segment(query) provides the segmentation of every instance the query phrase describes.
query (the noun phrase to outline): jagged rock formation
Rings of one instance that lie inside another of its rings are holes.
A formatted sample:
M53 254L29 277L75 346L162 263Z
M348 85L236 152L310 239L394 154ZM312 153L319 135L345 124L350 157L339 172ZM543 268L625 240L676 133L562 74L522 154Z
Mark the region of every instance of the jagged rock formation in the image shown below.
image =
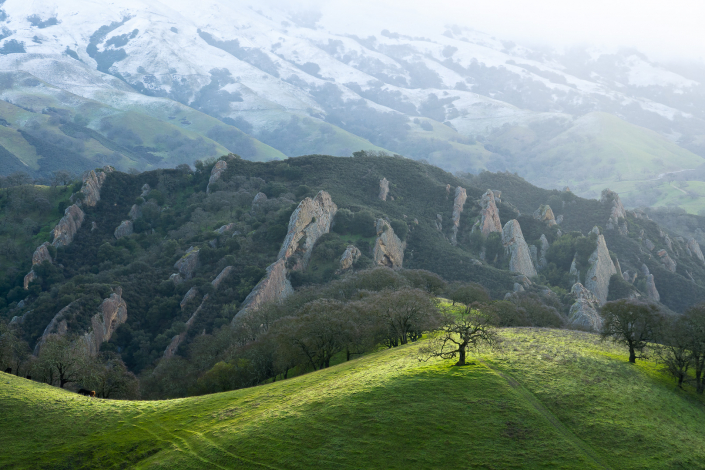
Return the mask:
M207 293L203 298L201 303L198 307L186 322L186 328L181 334L175 335L172 339L170 343L165 350L164 355L165 358L169 358L173 356L176 352L181 343L185 338L188 331L195 321L198 315L203 308L206 301L208 300L209 296Z
M448 198L450 194L450 190L451 186L450 184L447 184L445 190L446 188L446 199Z
M222 173L226 171L228 166L226 160L219 160L214 166L211 172L211 176L210 176L208 185L206 193L209 194L211 190L211 185L220 179L222 175Z
M183 277L179 274L178 273L174 273L168 278L175 284L173 285L177 285L183 282L185 282L184 281Z
M514 219L507 222L502 230L502 241L505 248L510 255L510 271L520 273L528 277L532 277L538 275L531 260L529 248L523 236L519 222Z
M135 221L136 220L142 217L142 211L141 206L137 205L138 204L133 204L128 214L131 220Z
M660 295L655 285L655 282L653 274L651 274L648 268L645 264L642 264L642 272L646 279L647 298L652 301L656 302L660 302Z
M127 306L125 302L122 298L122 289L118 287L113 294L102 302L99 313L93 316L91 320L91 331L85 334L83 338L90 354L94 355L98 354L102 343L109 340L118 327L127 321Z
M383 201L386 201L388 193L389 193L389 181L385 178L384 178L380 181L379 185L380 189L378 198Z
M452 229L451 242L453 245L457 245L457 233L459 229L460 219L467 197L467 194L465 189L461 187L457 187L455 193L452 215L452 219L453 225Z
M344 252L341 257L340 262L340 268L336 273L340 274L341 273L351 269L353 265L361 255L361 253L359 249L353 245L349 245Z
M378 219L376 224L377 238L373 252L373 261L375 265L386 266L392 268L398 268L402 267L403 263L405 244L397 237L392 228L386 220L382 219Z
M197 295L198 291L198 290L195 286L190 288L184 296L181 302L180 301L180 306L181 310L183 310L188 302L190 302Z
M652 251L655 247L654 243L650 240L648 238L643 240L643 244L645 248L649 251Z
M83 222L85 215L82 209L76 204L74 204L66 208L64 216L55 227L53 231L53 240L52 245L55 247L67 246L72 242L77 232L80 228Z
M611 230L619 227L619 218L626 218L626 211L617 193L605 188L602 192L600 201L604 204L610 204L612 205L610 217L606 225L606 229Z
M83 179L83 185L81 191L82 195L82 204L83 204L89 207L94 207L100 199L100 191L108 173L114 171L112 167L107 166L100 170L96 171L92 170L85 175Z
M436 227L436 229L440 232L442 232L442 223L443 219L441 214L437 214L435 223Z
M668 271L674 273L676 272L677 266L674 260L667 254L666 250L661 250L657 252L657 255Z
M200 249L196 247L190 247L187 251L185 255L175 263L174 268L178 270L181 275L187 280L190 279L197 268L199 263L199 255Z
M141 189L142 191L140 197L144 198L148 195L151 190L151 188L149 184L145 183Z
M50 245L47 241L37 248L33 254L32 259L32 266L40 265L45 261L53 262L52 258L49 252L48 248ZM33 269L24 277L24 289L27 290L31 282L38 278Z
M611 258L603 234L597 235L597 247L590 257L589 260L590 267L586 274L585 283L585 287L594 294L599 301L601 305L605 303L608 297L610 277L618 272ZM598 234L600 230L595 227L593 232L597 229Z
M84 345L90 354L97 355L103 342L108 341L120 325L127 321L127 306L122 297L122 289L118 286L108 298L104 299L99 308L99 312L92 316L90 329L79 339ZM34 350L35 355L39 353L41 346L45 343L48 336L53 334L61 336L68 334L68 327L67 316L78 302L72 302L57 313L45 329Z
M115 238L118 239L134 234L134 226L132 220L126 220L121 222L121 224L115 229L114 234Z
M690 254L700 261L701 263L705 264L705 258L702 252L699 244L694 238L690 238L686 244L687 250L689 250Z
M252 204L252 210L254 211L261 208L264 203L268 200L267 195L261 192L258 192L253 199Z
M557 225L557 223L553 211L549 205L542 205L533 213L533 217L537 220L541 221L545 223L550 227L551 226Z
M541 245L540 246L538 262L539 270L545 267L549 264L546 257L549 247L549 243L545 235L543 233L540 238Z
M281 258L267 268L265 277L260 281L242 303L241 309L238 315L245 310L255 310L265 303L273 301L278 301L293 293L293 288L290 282L287 278L286 259Z
M580 283L575 283L571 290L571 294L576 298L576 302L572 305L569 314L569 322L571 326L581 327L595 331L600 331L602 327L602 320L599 313L600 301L594 296L592 292L587 289Z
M538 248L534 245L529 245L530 256L533 264L536 269L538 270Z
M486 236L493 232L502 232L502 228L495 200L495 195L492 190L488 190L482 197L480 202L481 208L481 219L479 222L479 228L482 234Z
M580 283L580 273L578 269L577 268L577 254L576 252L573 259L570 267L569 274L571 280L574 284L579 283Z
M333 202L329 194L321 190L314 199L305 198L291 215L287 235L284 241L278 257L288 259L293 256L297 258L295 264L289 269L298 270L305 269L310 259L313 246L320 237L329 232L334 217L337 211L337 207ZM305 239L304 243L300 245L301 239Z
M227 232L234 230L234 229L236 225L235 223L229 223L229 224L221 226L221 227L215 230L213 231L218 234L221 235Z
M226 266L216 277L211 283L216 290L217 290L223 281L231 274L235 267L231 266Z

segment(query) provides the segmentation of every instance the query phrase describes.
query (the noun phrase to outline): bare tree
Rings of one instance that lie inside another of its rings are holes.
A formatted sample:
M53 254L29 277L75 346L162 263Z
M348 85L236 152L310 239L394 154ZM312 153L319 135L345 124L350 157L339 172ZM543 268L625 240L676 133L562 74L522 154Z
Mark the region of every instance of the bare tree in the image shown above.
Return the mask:
M665 367L668 373L676 379L678 388L682 388L682 384L686 378L693 359L692 354L690 349L693 343L692 332L687 324L686 318L680 316L667 319L662 326L659 338L660 343L656 347L656 353L659 360Z
M635 363L637 358L645 358L644 350L648 344L656 339L663 319L658 307L654 304L628 299L623 299L615 301L608 302L602 307L601 314L603 321L601 336L603 340L610 338L613 342L627 346L629 353L629 363Z
M68 383L76 382L82 379L89 371L91 359L84 345L79 341L74 341L66 336L50 335L41 346L38 357L38 366L44 373L45 378L49 379L48 383L53 384L54 380L58 381L60 387L63 388Z
M467 304L460 312L445 312L443 319L443 324L440 329L439 334L435 337L421 351L427 360L433 357L439 357L445 359L454 359L457 355L458 359L455 365L463 367L466 363L467 352L482 345L493 347L498 343L498 337L496 329L494 316L490 313L478 310Z
M440 323L441 319L439 309L426 292L419 289L403 288L395 291L385 291L374 296L377 306L377 311L388 327L388 347L393 347L399 344L406 344L410 341L416 341L422 333L436 328Z

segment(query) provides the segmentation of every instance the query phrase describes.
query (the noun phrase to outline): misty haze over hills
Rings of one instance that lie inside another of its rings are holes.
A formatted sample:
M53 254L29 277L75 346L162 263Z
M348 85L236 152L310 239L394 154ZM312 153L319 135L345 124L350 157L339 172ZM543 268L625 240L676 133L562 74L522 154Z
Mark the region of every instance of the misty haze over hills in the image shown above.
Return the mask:
M0 158L4 175L20 170L42 176L63 167L79 171L108 163L122 169L170 166L233 152L253 161L309 154L350 155L357 150L384 151L426 161L450 171L475 172L483 170L516 172L533 183L549 188L571 187L578 194L595 198L607 185L623 194L634 205L670 204L669 191L692 199L675 202L696 213L705 194L696 172L684 172L685 186L672 190L654 189L652 181L670 173L699 168L705 155L705 69L700 64L662 66L636 50L609 52L588 48L572 48L562 52L525 46L455 24L416 36L396 32L392 24L373 35L338 31L314 10L292 11L281 3L255 8L214 0L203 2L196 9L191 2L123 1L106 5L85 1L6 1L2 4L1 83L2 148Z

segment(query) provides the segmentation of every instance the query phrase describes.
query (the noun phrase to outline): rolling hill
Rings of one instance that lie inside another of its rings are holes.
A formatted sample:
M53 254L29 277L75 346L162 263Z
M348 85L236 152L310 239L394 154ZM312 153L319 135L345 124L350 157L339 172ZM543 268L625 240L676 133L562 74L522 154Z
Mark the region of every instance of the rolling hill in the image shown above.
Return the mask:
M654 363L644 361L628 365L624 352L588 333L540 329L504 329L502 351L475 354L467 367L453 367L450 361L419 361L422 342L371 354L325 370L248 389L177 400L133 402L90 398L13 376L0 373L0 429L4 430L0 459L6 468L220 468L444 468L466 466L477 468L655 468L704 468L703 398L674 388Z

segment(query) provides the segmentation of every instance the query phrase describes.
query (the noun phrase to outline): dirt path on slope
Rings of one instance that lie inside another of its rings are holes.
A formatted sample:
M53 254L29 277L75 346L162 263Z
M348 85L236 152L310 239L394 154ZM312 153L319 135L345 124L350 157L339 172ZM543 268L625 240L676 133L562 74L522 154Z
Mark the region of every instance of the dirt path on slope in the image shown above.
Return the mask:
M545 417L554 428L570 442L587 456L599 467L606 469L612 469L600 459L595 451L585 442L577 436L568 428L549 410L527 389L510 375L500 370L490 363L481 359L477 359L484 365L506 380L510 386L529 402L541 415Z

